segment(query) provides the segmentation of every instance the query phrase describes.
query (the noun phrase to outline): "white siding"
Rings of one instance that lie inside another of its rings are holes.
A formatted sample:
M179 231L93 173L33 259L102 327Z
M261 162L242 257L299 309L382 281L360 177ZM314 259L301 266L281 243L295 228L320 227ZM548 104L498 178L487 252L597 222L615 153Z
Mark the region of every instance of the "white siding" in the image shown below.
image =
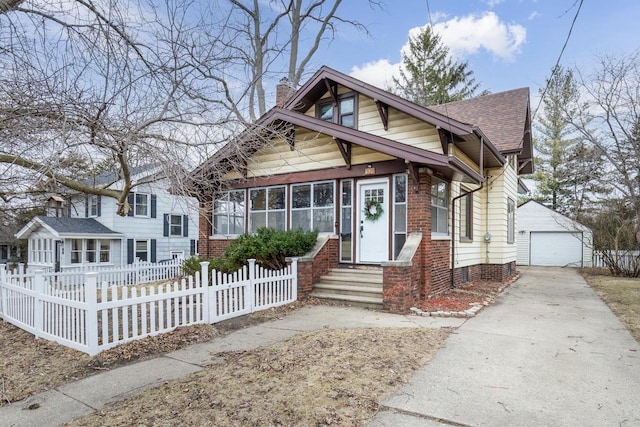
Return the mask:
M502 168L488 170L489 177L485 183L485 187L482 191L484 195L483 219L486 231L491 235L491 242L485 246L484 262L488 264L505 264L516 260L517 247L516 243L508 243L508 224L507 199L517 202L517 174L509 161ZM516 226L517 228L517 215L515 215Z
M473 234L471 242L460 242L460 235L459 231L460 221L460 203L456 200L456 218L454 232L456 254L454 267L457 268L480 264L482 263L482 258L484 227L481 220L482 200L482 190L473 193L473 221L472 230ZM460 194L460 187L459 183L452 183L452 194L454 198ZM474 189L468 187L465 192Z

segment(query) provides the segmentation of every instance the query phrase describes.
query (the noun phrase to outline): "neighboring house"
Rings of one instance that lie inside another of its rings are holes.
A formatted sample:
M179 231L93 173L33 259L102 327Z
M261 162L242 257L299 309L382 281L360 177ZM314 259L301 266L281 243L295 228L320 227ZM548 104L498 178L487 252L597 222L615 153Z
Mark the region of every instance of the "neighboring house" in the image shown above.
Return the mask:
M186 257L197 252L198 220L197 201L193 198L172 194L168 191L170 185L167 179L156 179L160 169L156 164L133 168L131 173L135 188L128 198L131 209L127 217L117 216L117 201L112 198L93 195L75 195L63 203L56 199L56 216L36 217L17 234L18 238L29 238L28 264L30 268L53 268L62 269L87 265L104 268L122 266L138 260L156 262L178 257ZM118 189L123 185L115 173L105 173L89 180L85 183L99 187Z
M19 249L16 240L15 233L16 225L9 223L2 223L0 226L0 264L7 264L11 262L16 262L20 256Z
M193 173L198 180L209 178L211 187L202 189L200 254L216 257L238 235L267 225L279 229L318 229L327 249L319 251L312 268L315 287L323 274L335 267L381 266L385 309L404 310L419 299L451 287L455 283L484 278L502 280L515 273L516 248L515 231L518 174L533 172L529 93L527 88L426 108L324 66L295 93L281 83L278 88L278 105L258 120L255 126L227 145ZM227 172L217 173L228 164Z
M533 200L529 200L517 208L518 217L517 232L517 265L557 266L566 267L592 267L592 233L589 228Z

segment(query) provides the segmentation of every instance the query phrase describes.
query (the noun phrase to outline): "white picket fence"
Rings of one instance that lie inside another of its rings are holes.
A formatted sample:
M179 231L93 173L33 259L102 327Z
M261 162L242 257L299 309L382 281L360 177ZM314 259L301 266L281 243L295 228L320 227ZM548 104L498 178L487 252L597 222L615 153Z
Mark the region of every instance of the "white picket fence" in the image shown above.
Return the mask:
M628 250L624 251L609 251L613 257L620 266L624 268L631 269L636 269L640 260L640 251L636 250ZM600 267L607 268L603 255L602 251L594 251L592 258L592 267Z
M250 265L232 274L222 274L214 271L210 282L207 262L202 264L202 270L194 276L165 284L124 286L115 282L99 281L100 272L84 272L82 283L77 283L66 280L56 281L60 274L39 272L32 274L16 274L8 272L0 265L0 317L40 338L45 338L92 355L121 344L170 331L178 327L202 323L212 323L251 312L290 303L297 299L297 259L291 265L277 272L266 270L256 265L254 260L248 260Z

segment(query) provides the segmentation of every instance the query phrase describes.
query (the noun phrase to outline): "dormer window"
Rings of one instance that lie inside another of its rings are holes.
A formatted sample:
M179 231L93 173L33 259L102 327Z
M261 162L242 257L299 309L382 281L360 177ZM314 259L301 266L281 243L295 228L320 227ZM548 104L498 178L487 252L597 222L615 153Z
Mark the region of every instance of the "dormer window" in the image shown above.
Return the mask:
M356 122L355 116L356 106L356 94L347 94L339 96L337 106L329 99L326 99L317 105L317 116L322 120L339 124L346 127L355 128Z

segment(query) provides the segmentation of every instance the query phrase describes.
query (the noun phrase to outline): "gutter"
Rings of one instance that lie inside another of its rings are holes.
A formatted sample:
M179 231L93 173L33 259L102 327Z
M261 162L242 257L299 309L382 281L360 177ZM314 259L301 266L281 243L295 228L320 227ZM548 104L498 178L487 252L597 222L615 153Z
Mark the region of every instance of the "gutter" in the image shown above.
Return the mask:
M451 268L450 272L451 278L451 282L452 288L455 284L454 280L455 276L454 274L455 268L455 247L456 249L455 242L456 238L455 233L455 202L460 199L483 189L485 181L483 175L483 171L484 167L483 162L484 158L483 154L485 142L484 140L484 136L480 136L480 159L479 165L480 175L483 177L479 187L473 190L460 195L452 199L452 234L451 245Z

